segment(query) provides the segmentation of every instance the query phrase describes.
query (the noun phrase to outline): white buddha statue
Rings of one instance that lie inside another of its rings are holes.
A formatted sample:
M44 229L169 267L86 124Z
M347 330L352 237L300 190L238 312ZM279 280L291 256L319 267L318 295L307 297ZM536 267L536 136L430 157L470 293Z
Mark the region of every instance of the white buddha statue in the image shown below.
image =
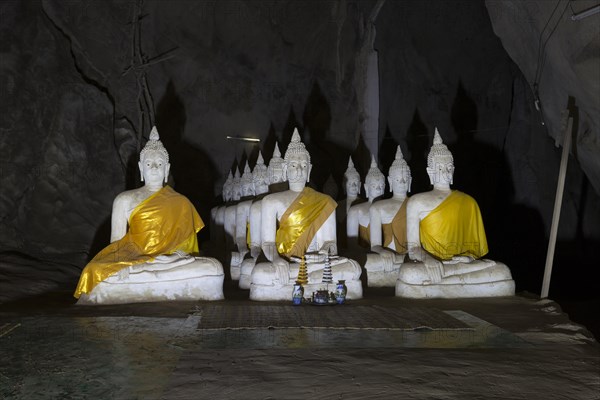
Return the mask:
M240 181L241 192L242 196L236 207L235 232L235 245L238 250L232 252L230 268L232 279L239 280L241 264L246 254L249 250L248 240L249 230L249 223L250 209L252 204L255 191L252 173L248 164L246 165Z
M374 200L384 194L385 186L385 177L378 167L374 157L372 156L371 166L365 178L365 183L364 187L367 198L367 202L361 203L350 207L347 214L347 234L348 246L350 249L357 248L357 245L368 248L370 248L369 217L370 219L369 210Z
M155 126L151 132L149 140L140 153L139 169L144 186L121 193L114 199L111 223L111 244L95 256L83 270L74 295L79 299L78 304L110 304L175 300L223 300L223 281L224 275L222 265L215 259L194 256L198 253L197 233L205 225L189 200L163 184L167 181L170 167L168 154L161 142Z
M410 169L403 157L400 146L398 145L395 159L389 169L388 182L393 194L391 198L374 202L369 210L370 220L370 243L372 253L368 254L365 269L367 273L369 287L395 287L399 272L407 250L406 223L407 193L410 189L412 179Z
M250 210L249 222L250 236L249 245L250 257L246 257L241 264L241 272L239 280L239 287L243 289L250 289L252 269L255 267L256 261L262 250L261 243L262 198L269 192L269 179L268 168L265 164L261 153L260 152L253 173L253 180L256 192L256 196L253 201ZM277 180L277 182L282 182L282 175Z
M344 187L346 195L346 198L338 202L338 206L336 210L337 234L338 243L340 247L345 248L347 247L347 235L346 231L347 227L347 221L348 211L352 205L360 200L358 196L360 189L360 176L353 163L351 156L348 161L348 167L344 174Z
M312 167L309 154L301 140L296 128L284 158L283 170L289 184L289 190L267 195L262 201L262 216L261 235L263 252L270 262L256 264L251 275L250 300L290 300L294 282L297 278L299 268L298 257L305 256L308 274L308 283L305 287L306 293L328 286L322 282L325 254L337 255L335 215L336 202L328 196L306 187ZM360 279L361 271L360 265L354 261L343 257L330 257L333 280L345 280L348 289L347 298L353 299L362 298L362 288Z
M466 194L449 189L453 179L454 169L453 156L445 145L436 128L433 144L427 159L427 172L434 190L414 195L409 200L407 206L407 238L409 246L408 252L411 259L418 262L406 262L402 265L396 285L396 296L415 298L452 298L506 296L514 295L515 285L508 267L501 263L482 258L488 251L487 241L479 208L475 200Z

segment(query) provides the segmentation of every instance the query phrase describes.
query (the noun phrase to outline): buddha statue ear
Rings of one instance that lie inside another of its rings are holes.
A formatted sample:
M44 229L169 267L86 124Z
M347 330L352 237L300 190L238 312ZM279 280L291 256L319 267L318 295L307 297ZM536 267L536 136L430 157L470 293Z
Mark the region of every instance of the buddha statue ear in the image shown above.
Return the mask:
M167 163L165 167L165 171L164 182L165 184L168 183L169 176L170 170L170 163Z
M309 182L310 177L312 169L312 164L310 163L309 162L308 167L307 180L305 181Z
M365 193L366 198L369 198L369 190L367 185L366 182L363 185L363 186Z
M411 192L412 177L409 177L408 179L407 192Z
M283 163L282 166L282 182L288 181L287 180L287 163Z
M144 182L143 169L142 162L141 159L138 163L138 165L140 173L140 178L141 182Z
M433 168L427 167L426 170L430 180L430 184L432 185L434 184L434 180L435 168Z

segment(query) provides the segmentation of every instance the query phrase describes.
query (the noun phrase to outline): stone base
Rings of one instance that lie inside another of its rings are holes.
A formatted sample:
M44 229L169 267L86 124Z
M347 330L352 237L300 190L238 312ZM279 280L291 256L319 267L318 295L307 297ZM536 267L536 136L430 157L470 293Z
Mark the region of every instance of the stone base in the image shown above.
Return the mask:
M131 279L119 280L117 274L100 283L88 294L82 294L76 304L81 305L120 304L146 302L179 301L214 300L220 300L224 299L223 289L224 273L222 266L216 259L197 257L195 263L185 265L185 269L181 267L173 268L173 272L163 270L154 272L150 271L139 274L130 274ZM198 267L188 268L193 264L197 263Z
M447 274L440 283L429 283L425 265L421 263L405 263L402 267L396 284L395 296L406 298L467 298L513 296L515 292L515 283L508 268L505 264L481 258L470 263L444 264L445 273Z
M292 301L293 284L281 285L259 285L252 283L250 290L250 299L257 301ZM348 300L361 299L363 295L362 284L360 280L356 281L346 281L345 283L347 290L346 299ZM334 282L329 284L323 283L309 283L304 285L304 297L309 298L314 291L326 289L331 292L335 292L337 281Z
M250 290L250 300L266 301L275 300L291 301L293 286L299 270L299 264L293 262L289 266L290 270L289 272L290 280L282 285L277 279L277 273L275 267L270 263L258 263L252 270ZM361 267L355 260L342 257L333 260L331 264L333 279L332 288L335 288L335 283L340 280L344 280L348 290L347 295L347 299L361 299L363 294L361 278ZM312 292L319 290L328 284L322 284L323 270L323 265L318 263L308 263L307 266L309 284L305 285L305 297L309 297Z
M487 283L473 284L463 284L445 285L441 284L425 285L415 285L406 283L398 280L396 284L395 296L405 298L421 299L428 298L468 298L513 296L515 293L515 284L514 280L510 280Z
M367 254L366 262L364 267L367 273L367 283L369 287L394 287L398 279L401 263L395 264L393 266L394 268L390 271L384 271L383 263L379 254L373 253Z

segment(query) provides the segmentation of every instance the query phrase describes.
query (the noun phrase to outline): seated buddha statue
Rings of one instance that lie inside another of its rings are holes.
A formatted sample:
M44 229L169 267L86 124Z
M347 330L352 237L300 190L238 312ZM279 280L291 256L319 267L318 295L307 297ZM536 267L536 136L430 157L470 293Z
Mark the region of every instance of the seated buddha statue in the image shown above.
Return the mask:
M347 214L347 232L348 248L352 249L356 249L357 245L367 249L370 248L369 216L369 210L374 200L384 194L385 186L385 177L378 167L374 157L372 155L371 166L365 178L365 182L364 187L367 198L367 202L361 203L350 207Z
M347 248L347 235L346 231L347 227L347 220L348 212L351 206L358 203L361 199L359 199L358 195L360 191L360 176L354 165L351 157L350 156L347 169L344 174L343 185L346 194L346 198L339 201L336 211L337 235L338 246L342 248Z
M406 210L407 204L406 197L411 185L411 174L410 169L403 157L400 146L398 146L395 158L389 169L388 182L392 192L391 198L374 202L369 210L370 220L370 243L372 253L368 254L365 269L367 273L369 287L394 287L407 250L406 225Z
M324 275L323 271L329 257L333 280L345 280L348 289L347 298L352 299L362 298L362 288L360 279L361 269L356 261L337 256L335 212L336 204L333 198L306 187L311 171L310 155L301 141L296 128L284 157L283 172L289 183L289 190L268 195L262 199L262 218L261 231L262 249L269 262L257 263L251 274L250 300L290 300L294 282L298 278L299 265L297 261L301 256L305 258L309 282L304 286L308 294L328 285L323 282Z
M246 254L249 250L248 238L249 236L249 220L250 210L255 192L252 173L248 164L246 164L245 168L240 180L241 194L240 202L236 205L235 228L235 246L237 251L232 251L230 268L232 279L239 280L241 264Z
M168 186L163 186L168 177L170 166L168 153L159 139L158 131L154 127L146 144L140 153L139 168L144 185L140 188L121 193L114 199L111 222L111 243L94 257L83 270L74 294L80 304L110 304L175 300L214 300L223 299L223 267L216 259L197 257L198 249L197 232L205 226L191 202Z
M250 257L247 257L242 261L239 282L239 287L243 289L250 289L252 268L253 270L257 259L261 252L261 232L262 204L262 199L269 191L270 180L268 175L278 175L274 182L283 182L282 172L282 168L278 168L270 171L268 167L264 164L264 160L260 151L257 162L252 174L256 194L249 211L249 236L248 241Z
M411 196L407 205L407 238L409 245L408 253L410 258L417 262L406 262L402 265L396 285L396 296L415 298L452 298L505 296L514 295L515 285L509 269L505 264L482 258L488 251L487 241L479 207L472 197L462 192L449 189L453 181L454 167L453 157L436 129L433 144L427 159L427 170L433 190Z

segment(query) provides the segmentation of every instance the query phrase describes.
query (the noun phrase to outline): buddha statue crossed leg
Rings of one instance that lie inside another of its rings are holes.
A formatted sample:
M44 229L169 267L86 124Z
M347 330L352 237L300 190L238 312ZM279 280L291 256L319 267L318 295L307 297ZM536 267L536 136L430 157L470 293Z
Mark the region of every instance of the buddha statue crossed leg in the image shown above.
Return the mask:
M409 199L407 207L407 234L410 258L418 262L406 262L402 265L396 285L396 296L415 298L430 298L434 297L449 298L506 296L514 295L515 285L508 267L501 263L486 259L480 259L489 251L479 208L475 200L467 194L449 189L453 179L454 167L452 154L444 144L436 128L433 145L428 156L427 171L434 190L414 195Z
M148 142L141 152L139 166L144 186L140 188L121 193L114 199L111 223L111 244L97 254L83 270L74 295L79 299L78 304L110 304L173 300L217 300L223 298L223 268L216 259L192 256L198 252L197 233L204 225L196 210L186 197L179 194L168 186L162 186L167 179L170 167L168 153L160 141L157 130L153 128Z
M290 300L292 292L293 284L298 274L299 266L298 262L289 262L296 257L305 256L308 274L307 292L319 289L322 285L325 254L337 255L335 211L336 203L330 197L306 187L312 166L310 162L310 155L301 141L297 130L295 130L290 144L284 157L284 172L289 184L289 190L268 195L262 201L262 214L261 235L263 252L270 262L257 264L251 274L250 296L251 300ZM355 261L341 257L331 259L331 267L334 280L345 280L348 289L347 298L353 299L362 298L362 288L360 279L361 268Z

